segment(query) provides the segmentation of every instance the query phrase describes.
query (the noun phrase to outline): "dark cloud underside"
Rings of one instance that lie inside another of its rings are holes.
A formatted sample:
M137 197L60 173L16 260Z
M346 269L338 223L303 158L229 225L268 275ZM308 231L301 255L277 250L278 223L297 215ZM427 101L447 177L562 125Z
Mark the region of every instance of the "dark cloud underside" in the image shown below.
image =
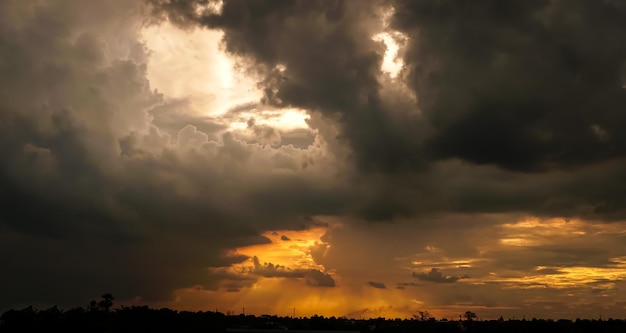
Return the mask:
M433 282L438 283L452 283L456 282L461 279L467 277L461 276L445 276L440 270L436 268L432 268L429 272L417 273L413 272L412 275L416 278L421 281Z
M384 283L380 282L372 281L368 281L367 284L372 287L374 288L381 289L386 289L386 285Z

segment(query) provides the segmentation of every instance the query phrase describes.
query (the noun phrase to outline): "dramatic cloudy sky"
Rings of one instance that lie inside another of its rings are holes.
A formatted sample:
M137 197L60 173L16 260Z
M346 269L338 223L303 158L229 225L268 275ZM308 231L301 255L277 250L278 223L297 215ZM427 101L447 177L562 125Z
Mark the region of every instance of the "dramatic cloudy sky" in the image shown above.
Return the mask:
M120 305L143 304L181 309L261 314L366 317L410 317L420 311L451 319L470 309L480 317L623 318L626 299L626 1L618 0L265 0L56 0L40 1L0 0L0 310L29 306L81 306L109 291Z

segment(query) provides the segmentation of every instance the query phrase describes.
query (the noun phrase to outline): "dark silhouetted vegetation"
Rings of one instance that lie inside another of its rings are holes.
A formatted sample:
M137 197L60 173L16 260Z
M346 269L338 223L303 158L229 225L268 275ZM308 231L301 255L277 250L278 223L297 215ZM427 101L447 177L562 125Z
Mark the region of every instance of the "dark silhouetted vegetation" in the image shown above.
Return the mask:
M626 321L613 319L603 320L542 320L538 319L526 320L478 320L475 313L468 311L462 314L464 320L455 321L437 320L426 311L421 311L411 319L354 319L318 316L295 318L270 315L226 315L220 312L202 311L194 312L173 310L165 308L155 309L144 306L121 307L113 310L113 296L105 293L100 301L91 301L86 308L79 307L64 311L55 306L44 310L37 310L31 306L18 310L13 309L5 312L0 318L0 332L42 332L47 331L70 332L127 332L131 333L152 332L225 332L239 329L308 330L340 330L360 332L480 332L491 333L502 332L513 333L532 332L569 333L626 332Z

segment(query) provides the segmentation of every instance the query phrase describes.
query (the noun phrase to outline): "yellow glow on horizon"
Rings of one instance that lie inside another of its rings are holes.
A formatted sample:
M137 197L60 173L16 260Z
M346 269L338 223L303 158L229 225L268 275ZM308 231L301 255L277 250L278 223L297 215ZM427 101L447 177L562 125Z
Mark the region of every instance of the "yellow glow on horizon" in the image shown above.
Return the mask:
M244 287L235 292L228 292L222 288L215 290L207 290L201 287L179 289L175 291L176 301L165 305L180 309L211 311L217 310L223 313L238 314L242 313L258 315L267 314L282 316L291 316L302 317L317 315L367 319L379 317L394 318L410 318L415 311L425 306L423 301L412 297L406 298L406 291L393 288L382 289L370 287L363 276L341 276L317 263L311 254L312 250L331 246L322 239L330 227L321 226L303 230L279 230L266 232L262 234L269 239L269 243L243 247L233 250L233 254L245 255L250 257L257 256L261 265L265 262L280 265L283 270L317 269L333 276L336 283L335 287L310 286L301 278L279 277L268 277L253 274L254 264L251 259L226 269L230 274L244 278L254 278L254 284L249 287Z
M507 289L526 289L549 288L559 289L576 288L614 289L615 285L614 281L626 280L626 257L619 257L609 260L613 263L605 267L599 267L579 266L567 267L537 266L533 272L528 272L525 276L501 278L491 274L487 281L503 283ZM545 274L544 270L551 270L551 272Z
M232 249L234 254L257 257L261 265L271 262L270 271L278 264L280 272L313 269L330 274L336 282L336 287L310 286L300 274L292 278L287 274L255 274L253 259L222 269L224 277L217 282L219 289L207 290L200 287L175 290L177 302L164 305L182 309L219 311L239 314L245 306L246 314L292 316L294 309L297 317L308 317L316 315L356 318L405 318L424 310L439 318L453 319L467 310L474 311L484 318L498 318L499 312L518 313L536 305L543 310L551 302L567 302L568 306L578 302L577 307L584 307L586 302L596 302L619 295L626 277L626 256L613 255L595 264L587 259L560 266L548 256L531 257L534 252L528 251L529 259L542 264L529 269L524 265L518 267L514 259L511 266L500 264L511 251L531 250L536 246L538 250L579 244L581 235L593 245L605 238L593 239L594 235L619 235L624 228L624 223L606 224L576 220L524 218L512 223L488 226L499 237L490 237L487 242L480 243L487 250L472 258L462 252L452 252L442 243L433 238L417 246L418 253L398 256L401 267L373 265L374 270L347 268L346 260L355 260L354 256L345 257L336 250L350 248L345 242L360 241L355 238L338 237L340 228L334 224L303 230L280 230L264 232L269 243ZM443 275L464 277L452 284L416 280L412 273L428 272L431 268L438 268ZM514 302L485 306L479 294L485 292L498 299L524 294ZM450 302L444 297L450 297L455 289L466 292L468 297ZM369 281L384 283L387 288L375 288ZM321 261L324 247L334 246ZM232 284L238 288L229 289Z
M410 318L415 309L423 307L423 302L414 299L408 301L403 298L395 291L386 292L370 287L365 294L355 294L341 288L319 288L303 285L298 281L290 279L277 279L265 278L259 280L254 288L248 288L239 292L229 292L205 290L198 288L183 288L176 291L177 307L195 311L200 310L207 311L219 311L223 313L240 314L245 309L246 314L260 315L265 314L284 316L293 316L295 311L295 317L310 317L314 315L331 316L363 319L380 317L393 318ZM434 314L439 312L430 312Z

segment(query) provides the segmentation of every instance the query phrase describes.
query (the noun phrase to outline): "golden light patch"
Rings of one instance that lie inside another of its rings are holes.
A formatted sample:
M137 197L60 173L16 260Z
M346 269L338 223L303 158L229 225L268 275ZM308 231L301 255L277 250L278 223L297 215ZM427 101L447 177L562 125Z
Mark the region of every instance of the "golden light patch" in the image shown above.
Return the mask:
M332 246L322 239L329 227L317 227L306 230L284 230L268 231L263 234L271 242L263 244L238 248L232 251L231 255L247 255L250 259L223 269L216 269L225 277L219 289L209 290L201 288L183 288L175 291L176 298L175 307L181 309L219 311L225 313L240 314L245 310L245 314L275 314L281 316L309 317L316 315L358 318L384 317L393 318L410 318L415 311L417 304L406 297L406 290L400 290L388 285L388 288L374 288L368 285L363 276L339 275L316 262L311 251L316 251L315 259L324 255L320 249L328 249ZM331 275L337 284L333 287L313 286L300 276L262 274L268 266L258 267L265 263L271 263L273 268L283 272L317 270ZM246 281L235 290L228 291L229 282L239 282ZM254 257L258 257L255 269ZM419 300L420 308L424 306Z
M538 266L533 272L528 272L525 276L502 278L492 276L487 281L503 283L505 288L524 289L549 288L557 288L555 289L592 287L595 289L613 289L615 286L614 281L626 280L626 257L611 258L612 264L606 267L592 267L582 266L566 267Z
M504 238L500 239L500 243L503 245L512 246L529 246L536 245L540 244L540 243L534 240L525 238L523 237L514 237L512 238Z
M605 225L594 224L575 219L567 220L562 218L542 219L541 218L526 218L513 223L503 224L500 228L503 236L499 241L500 245L511 246L524 246L528 247L549 244L557 241L562 242L569 239L575 239L586 235L590 233L596 233L603 229Z
M372 39L383 43L386 48L381 66L381 71L389 75L393 79L397 77L404 66L403 55L399 50L408 42L408 36L398 31L392 30L390 28L390 21L396 9L393 6L383 8L380 15L382 23L383 31L380 32L371 37Z
M254 125L264 125L275 128L285 130L289 130L301 128L309 128L307 121L310 117L306 111L301 109L280 109L259 111L259 110L254 109L248 112L241 112L237 121L232 121L229 127L231 130L244 131L248 130L250 126L247 121L250 119L254 119Z
M264 232L263 236L269 239L271 243L238 248L234 252L251 257L257 256L261 263L266 262L291 268L319 269L324 270L324 267L316 263L311 254L313 247L323 244L330 246L320 239L326 232L326 228L320 227L311 229L299 231L288 230ZM249 260L241 265L250 265L251 261Z
M197 4L195 9L195 13L198 15L216 14L220 15L222 13L223 5L223 0L219 0L215 1L211 1L204 3Z
M412 256L413 258L417 258L421 260L414 260L410 261L410 269L419 268L430 268L434 267L445 268L470 268L483 261L486 259L480 258L471 258L467 257L459 258L448 258L442 250L441 252L433 252L419 253Z
M406 37L399 33L382 32L373 36L373 40L383 42L386 48L381 66L381 71L388 74L392 78L396 78L404 66L404 63L399 55L399 48L400 50L399 42L406 42Z

